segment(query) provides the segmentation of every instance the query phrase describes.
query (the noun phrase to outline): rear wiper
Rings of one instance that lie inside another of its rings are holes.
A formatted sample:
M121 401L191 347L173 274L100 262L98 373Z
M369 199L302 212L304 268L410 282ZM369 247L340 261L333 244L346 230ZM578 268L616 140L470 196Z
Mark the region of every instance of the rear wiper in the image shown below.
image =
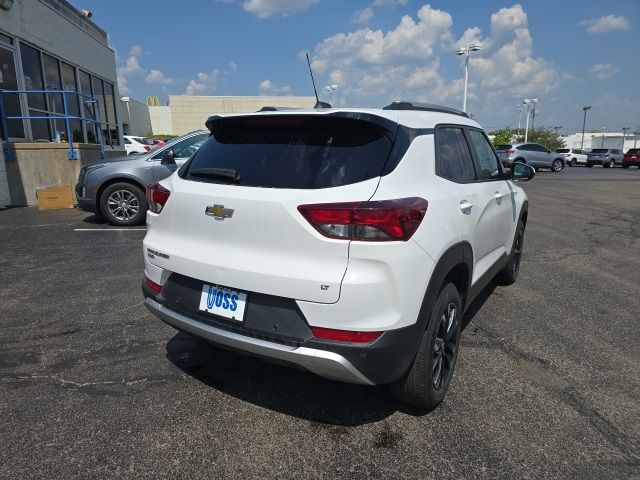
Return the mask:
M220 180L226 180L231 182L240 184L241 177L239 172L233 169L219 168L200 168L196 169L190 169L189 174L194 176L210 178Z

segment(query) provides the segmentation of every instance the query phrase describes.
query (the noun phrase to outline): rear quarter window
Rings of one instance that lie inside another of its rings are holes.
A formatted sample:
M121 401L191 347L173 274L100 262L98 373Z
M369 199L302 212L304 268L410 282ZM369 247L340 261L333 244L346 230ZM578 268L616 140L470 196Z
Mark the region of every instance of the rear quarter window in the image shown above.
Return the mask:
M195 181L222 182L190 173L205 169L223 169L236 171L239 176L238 185L270 188L315 189L342 186L367 180L381 175L392 147L394 134L379 125L358 119L315 115L264 115L256 116L223 118L211 123L212 135L202 146L191 162L184 178Z

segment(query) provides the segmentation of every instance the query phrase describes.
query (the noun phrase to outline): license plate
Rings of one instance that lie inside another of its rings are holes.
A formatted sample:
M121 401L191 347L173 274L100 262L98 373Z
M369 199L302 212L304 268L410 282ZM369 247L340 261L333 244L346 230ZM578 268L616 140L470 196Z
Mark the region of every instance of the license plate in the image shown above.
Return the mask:
M246 306L247 294L243 292L237 291L223 286L208 284L203 284L199 306L199 310L205 312L221 316L235 321L242 322L244 317L244 313Z

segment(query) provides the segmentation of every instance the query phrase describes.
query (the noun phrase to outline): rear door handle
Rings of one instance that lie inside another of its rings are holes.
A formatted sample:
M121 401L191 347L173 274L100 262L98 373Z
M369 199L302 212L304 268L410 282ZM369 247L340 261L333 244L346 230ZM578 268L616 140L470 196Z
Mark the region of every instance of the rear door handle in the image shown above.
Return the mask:
M465 200L462 200L460 203L460 208L462 212L466 214L470 213L471 210L474 204Z
M495 192L494 197L496 200L500 200L502 199L504 195L503 194L499 192Z

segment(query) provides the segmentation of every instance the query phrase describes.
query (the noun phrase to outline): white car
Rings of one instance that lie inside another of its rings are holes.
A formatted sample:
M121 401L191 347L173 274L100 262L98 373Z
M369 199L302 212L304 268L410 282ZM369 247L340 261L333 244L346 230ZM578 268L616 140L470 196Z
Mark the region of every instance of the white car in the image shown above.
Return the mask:
M124 135L123 138L127 155L150 152L154 147L151 143L151 146L148 141L141 137L137 136Z
M269 360L293 364L330 379L363 384L389 384L400 400L427 409L434 409L446 394L456 363L463 313L473 299L495 276L506 285L515 281L519 268L528 213L527 195L512 180L530 180L535 172L532 166L516 163L511 174L505 174L483 129L464 113L444 107L396 101L383 109L330 109L273 111L253 114L210 117L206 124L212 135L189 161L169 178L147 187L148 229L144 241L145 279L142 286L146 308L166 323L216 344Z
M586 165L587 161L587 154L585 150L574 148L559 148L555 151L561 154L565 157L567 165L574 167L580 164Z

